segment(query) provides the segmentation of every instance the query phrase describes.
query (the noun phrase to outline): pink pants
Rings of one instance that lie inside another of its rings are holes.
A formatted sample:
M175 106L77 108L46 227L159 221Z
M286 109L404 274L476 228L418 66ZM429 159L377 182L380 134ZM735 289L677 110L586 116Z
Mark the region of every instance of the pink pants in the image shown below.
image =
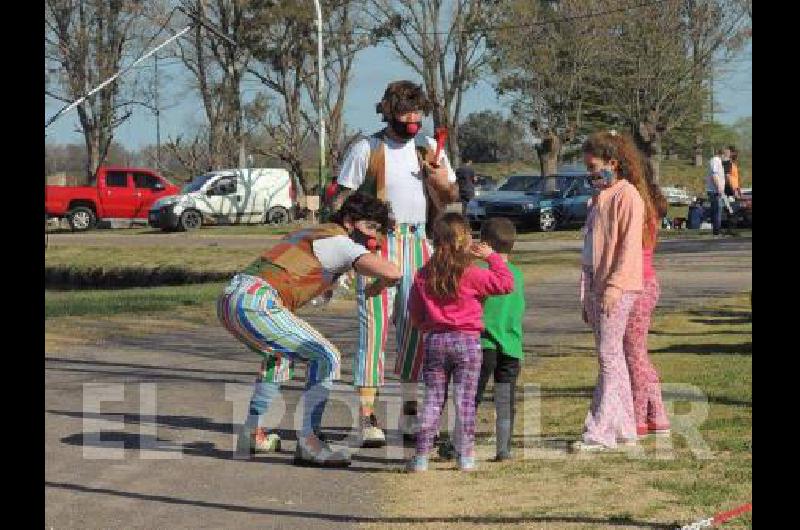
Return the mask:
M599 443L612 448L616 447L617 440L629 440L636 439L636 432L630 379L623 348L623 339L630 311L640 292L624 292L609 316L601 311L599 299L590 291L587 302L587 315L594 332L599 364L598 380L594 392L591 407L586 418L583 438L586 443Z
M660 382L658 374L648 355L647 341L652 313L657 303L660 292L660 286L656 277L644 281L643 291L634 303L629 315L623 341L624 352L627 363L633 396L634 413L637 426L641 428L651 423L660 428L669 427L669 421L663 405Z

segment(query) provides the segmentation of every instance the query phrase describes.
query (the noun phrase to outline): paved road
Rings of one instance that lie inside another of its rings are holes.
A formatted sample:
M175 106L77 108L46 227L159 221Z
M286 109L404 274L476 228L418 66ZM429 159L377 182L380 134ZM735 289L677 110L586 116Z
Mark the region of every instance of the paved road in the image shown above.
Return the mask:
M280 424L286 442L282 453L243 461L231 457L233 424L241 421L258 360L216 325L198 332L155 331L134 337L117 337L97 346L74 349L61 348L46 352L46 527L58 528L345 528L363 520L392 524L375 513L374 499L380 487L380 474L399 468L403 450L396 439L389 449L362 450L355 454L352 467L345 470L319 470L293 467L290 462L294 444L291 420L303 374L287 388L287 412ZM656 257L662 284L662 306L673 306L752 288L751 239L728 239L709 241L664 241ZM576 333L587 333L577 311L577 275L568 271L527 288L526 343L531 352L553 353ZM351 381L349 354L357 340L354 313L326 310L309 312L308 320L339 344L345 353L343 381ZM103 441L124 443L124 453L117 459L94 459L91 451L101 444L91 436L102 429L90 422L102 419L91 409L91 398L98 395L92 383L112 384L102 405L102 414L120 414L124 424L104 426ZM325 418L325 428L345 444L355 400L346 384L339 384ZM577 250L576 242L548 242L551 248ZM397 397L396 381L391 380L386 395Z

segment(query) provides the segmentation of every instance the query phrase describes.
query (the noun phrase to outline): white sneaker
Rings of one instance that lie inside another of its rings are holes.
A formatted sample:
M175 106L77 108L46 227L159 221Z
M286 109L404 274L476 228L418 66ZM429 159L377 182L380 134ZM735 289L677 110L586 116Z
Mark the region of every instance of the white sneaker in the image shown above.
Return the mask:
M332 451L330 447L312 434L308 439L298 438L294 459L294 464L300 466L323 467L348 467L351 463L349 456L344 450Z
M377 420L374 414L369 415L371 416L362 417L360 421L361 434L360 438L361 442L360 446L367 448L381 447L385 445L386 441L385 434L377 425Z
M600 452L605 451L609 449L608 447L602 444L593 442L575 441L570 446L570 452L575 453L579 453Z

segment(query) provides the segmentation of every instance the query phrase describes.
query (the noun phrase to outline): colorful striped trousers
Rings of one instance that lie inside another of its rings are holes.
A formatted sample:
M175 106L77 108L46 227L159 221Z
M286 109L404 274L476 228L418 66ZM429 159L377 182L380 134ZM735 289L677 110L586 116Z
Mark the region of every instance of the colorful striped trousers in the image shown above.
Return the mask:
M226 329L241 342L263 357L262 367L251 402L250 416L264 413L274 392L263 387L265 383L272 387L277 387L279 382L287 380L291 377L291 367L294 362L302 361L307 363L306 388L303 397L305 408L302 433L306 434L318 426L333 380L339 379L341 354L336 347L309 324L284 307L276 291L263 279L238 273L224 290L217 303L218 318Z
M395 325L397 349L395 372L405 382L417 382L422 369L423 347L421 333L411 325L407 307L409 293L415 274L430 258L432 248L426 237L424 224L400 224L388 233L384 244L380 251L382 257L395 263L404 275L397 286L383 290L378 296L366 298L363 291L374 279L356 274L359 323L359 339L353 367L354 387L377 387L384 385L384 363L385 347L390 319Z

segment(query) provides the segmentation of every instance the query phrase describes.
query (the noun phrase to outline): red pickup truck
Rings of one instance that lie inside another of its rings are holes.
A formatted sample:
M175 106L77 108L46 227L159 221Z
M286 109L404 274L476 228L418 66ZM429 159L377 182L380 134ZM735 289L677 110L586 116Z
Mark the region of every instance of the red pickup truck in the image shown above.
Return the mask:
M47 217L66 217L73 231L82 231L92 229L98 221L106 221L120 219L140 219L146 222L151 203L164 196L173 195L180 193L180 188L152 170L139 168L103 166L97 170L95 186L63 186L49 185L45 187L45 212Z

